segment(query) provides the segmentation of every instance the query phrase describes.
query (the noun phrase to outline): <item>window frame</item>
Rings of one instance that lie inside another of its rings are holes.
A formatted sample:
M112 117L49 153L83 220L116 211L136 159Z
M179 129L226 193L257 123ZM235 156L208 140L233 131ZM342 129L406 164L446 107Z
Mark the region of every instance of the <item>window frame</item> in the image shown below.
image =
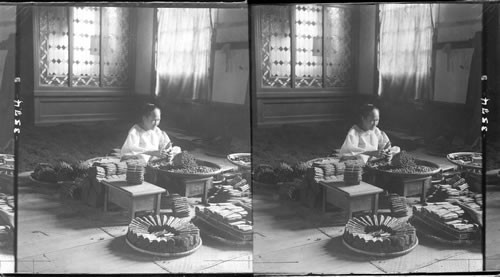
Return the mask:
M254 49L253 53L256 58L254 62L255 86L256 92L258 98L288 97L319 97L333 95L350 95L353 91L357 91L358 85L355 77L351 86L345 87L331 87L309 88L295 87L295 79L296 81L294 60L296 59L296 43L294 39L291 39L291 87L266 87L262 85L262 78L263 74L261 66L262 60L262 55L261 51L262 47L261 32L262 28L261 23L261 10L266 5L253 6L252 14L254 15L253 25ZM357 54L359 50L359 23L359 6L351 4L317 4L324 8L329 7L333 7L349 9L352 11L352 19L353 23L352 34L352 52L354 53L352 57L352 70L354 75L358 75L358 69L359 55ZM296 30L295 21L295 7L300 4L288 4L287 7L290 7L290 18L291 24L290 28L291 38L295 37ZM323 52L323 81L325 74L325 64L324 51ZM323 9L323 27L325 23L325 9ZM323 50L325 43L325 38L323 34L322 41Z
M129 65L129 80L127 86L113 87L106 87L102 86L104 60L102 58L103 54L102 47L102 9L109 6L91 5L87 7L98 7L100 15L100 32L99 41L100 49L99 53L100 57L99 65L100 69L99 80L100 86L93 87L77 86L73 86L71 82L73 52L72 48L73 40L73 28L72 24L73 12L72 8L77 6L56 6L68 9L68 31L69 35L68 44L68 85L64 86L58 86L44 85L40 84L40 8L49 6L42 5L33 7L33 60L34 66L33 77L34 85L33 90L35 96L70 96L122 96L131 92L135 86L135 73L133 70L135 67L136 45L137 21L136 10L127 6L115 6L118 8L128 8L130 13L129 28L131 32L129 43L129 57L128 61Z

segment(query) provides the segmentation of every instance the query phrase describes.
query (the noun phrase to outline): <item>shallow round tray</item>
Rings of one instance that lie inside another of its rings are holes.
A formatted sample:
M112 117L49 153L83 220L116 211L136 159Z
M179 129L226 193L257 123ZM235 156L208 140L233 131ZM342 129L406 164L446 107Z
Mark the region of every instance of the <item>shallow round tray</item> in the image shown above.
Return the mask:
M456 153L451 153L447 154L446 158L452 163L456 165L464 168L475 169L482 169L482 164L480 165L465 164L458 162L451 158L453 156L473 155L481 155L482 158L482 153L474 152L454 152Z
M357 253L371 256L382 257L394 257L403 255L407 254L413 250L419 243L418 237L415 243L415 244L408 249L402 251L390 253L379 253L360 250L351 246L343 239L342 240L343 244L349 249Z
M200 228L201 235L214 240L215 241L220 242L224 244L241 247L253 246L253 240L251 241L240 241L232 240L219 236L208 230L208 228L203 228L205 229ZM193 221L201 221L201 224L204 224L204 222L200 220L195 217Z
M312 166L313 163L317 161L328 159L329 160L333 160L340 161L340 159L335 157L319 157L321 158L317 158L307 161L308 162L304 162L309 166Z
M167 257L181 257L189 255L193 253L198 250L201 247L202 243L201 237L199 244L194 248L190 250L185 252L173 253L159 253L146 250L139 248L131 243L126 237L125 239L126 243L133 249L137 251L142 253L156 256Z
M418 166L419 165L426 166L436 168L433 170L428 172L416 173L401 173L382 170L372 167L370 163L369 163L364 167L369 171L371 171L380 174L387 175L392 177L411 178L422 178L432 176L437 174L440 173L441 169L437 164L428 161L420 160L415 160Z
M165 174L170 177L185 179L194 179L198 178L199 179L211 177L220 174L224 171L220 166L214 163L206 161L201 160L197 160L198 165L201 166L205 166L214 168L215 170L211 172L205 173L186 173L174 172L163 169L160 169L159 166L149 165L147 166L155 169L161 174Z
M85 161L85 162L88 166L92 166L95 162L101 162L103 160L109 160L117 162L120 162L120 158L111 156L103 156L105 157L100 157L92 158L88 160Z
M233 159L234 157L249 156L251 160L251 154L249 153L232 153L234 154L230 154L226 157L228 161L237 166L242 168L243 169L251 169L251 161L249 164L238 162L240 161L234 161Z

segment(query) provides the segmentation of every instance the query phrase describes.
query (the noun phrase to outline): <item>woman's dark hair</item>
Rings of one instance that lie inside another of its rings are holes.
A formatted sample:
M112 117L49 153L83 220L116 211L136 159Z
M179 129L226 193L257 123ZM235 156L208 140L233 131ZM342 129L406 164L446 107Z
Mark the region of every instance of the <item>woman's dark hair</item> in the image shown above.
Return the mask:
M155 104L151 103L148 103L144 104L140 111L140 118L149 116L155 109L157 109L162 110Z
M369 114L375 110L380 110L377 107L372 104L364 104L360 109L360 113L359 111L360 118L366 118Z

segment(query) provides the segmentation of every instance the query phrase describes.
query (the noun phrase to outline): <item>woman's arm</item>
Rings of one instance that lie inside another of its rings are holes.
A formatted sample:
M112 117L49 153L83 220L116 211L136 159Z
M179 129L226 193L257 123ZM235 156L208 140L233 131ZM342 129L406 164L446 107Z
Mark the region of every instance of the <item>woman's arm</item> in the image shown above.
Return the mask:
M378 150L368 151L365 149L358 146L359 144L359 138L354 131L350 130L347 136L341 149L340 150L340 154L343 154L353 156L361 155L361 154L369 156L380 157L381 153L382 152Z
M143 147L140 146L140 139L139 134L138 134L132 130L133 131L130 131L124 144L122 147L121 152L122 156L135 156L140 154L144 154L152 156L161 156L159 150L148 150L147 148Z
M362 154L370 156L374 156L379 157L381 152L377 150L369 151L358 146L359 144L359 139L354 132L350 131L347 136L341 148L340 153L352 156L356 156Z

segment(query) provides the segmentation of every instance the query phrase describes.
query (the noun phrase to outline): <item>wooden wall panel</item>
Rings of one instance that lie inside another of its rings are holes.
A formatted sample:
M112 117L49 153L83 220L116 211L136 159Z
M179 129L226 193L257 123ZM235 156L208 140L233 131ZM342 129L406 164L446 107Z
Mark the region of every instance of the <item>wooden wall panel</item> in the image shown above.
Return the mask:
M35 96L35 124L38 125L59 123L80 122L85 122L111 120L115 120L123 118L126 114L127 101L125 97L55 97L39 97Z
M344 120L347 113L350 101L350 97L342 96L333 96L331 97L297 98L261 98L257 100L257 109L259 112L258 125L261 126L277 124L304 123L331 121L337 121Z

